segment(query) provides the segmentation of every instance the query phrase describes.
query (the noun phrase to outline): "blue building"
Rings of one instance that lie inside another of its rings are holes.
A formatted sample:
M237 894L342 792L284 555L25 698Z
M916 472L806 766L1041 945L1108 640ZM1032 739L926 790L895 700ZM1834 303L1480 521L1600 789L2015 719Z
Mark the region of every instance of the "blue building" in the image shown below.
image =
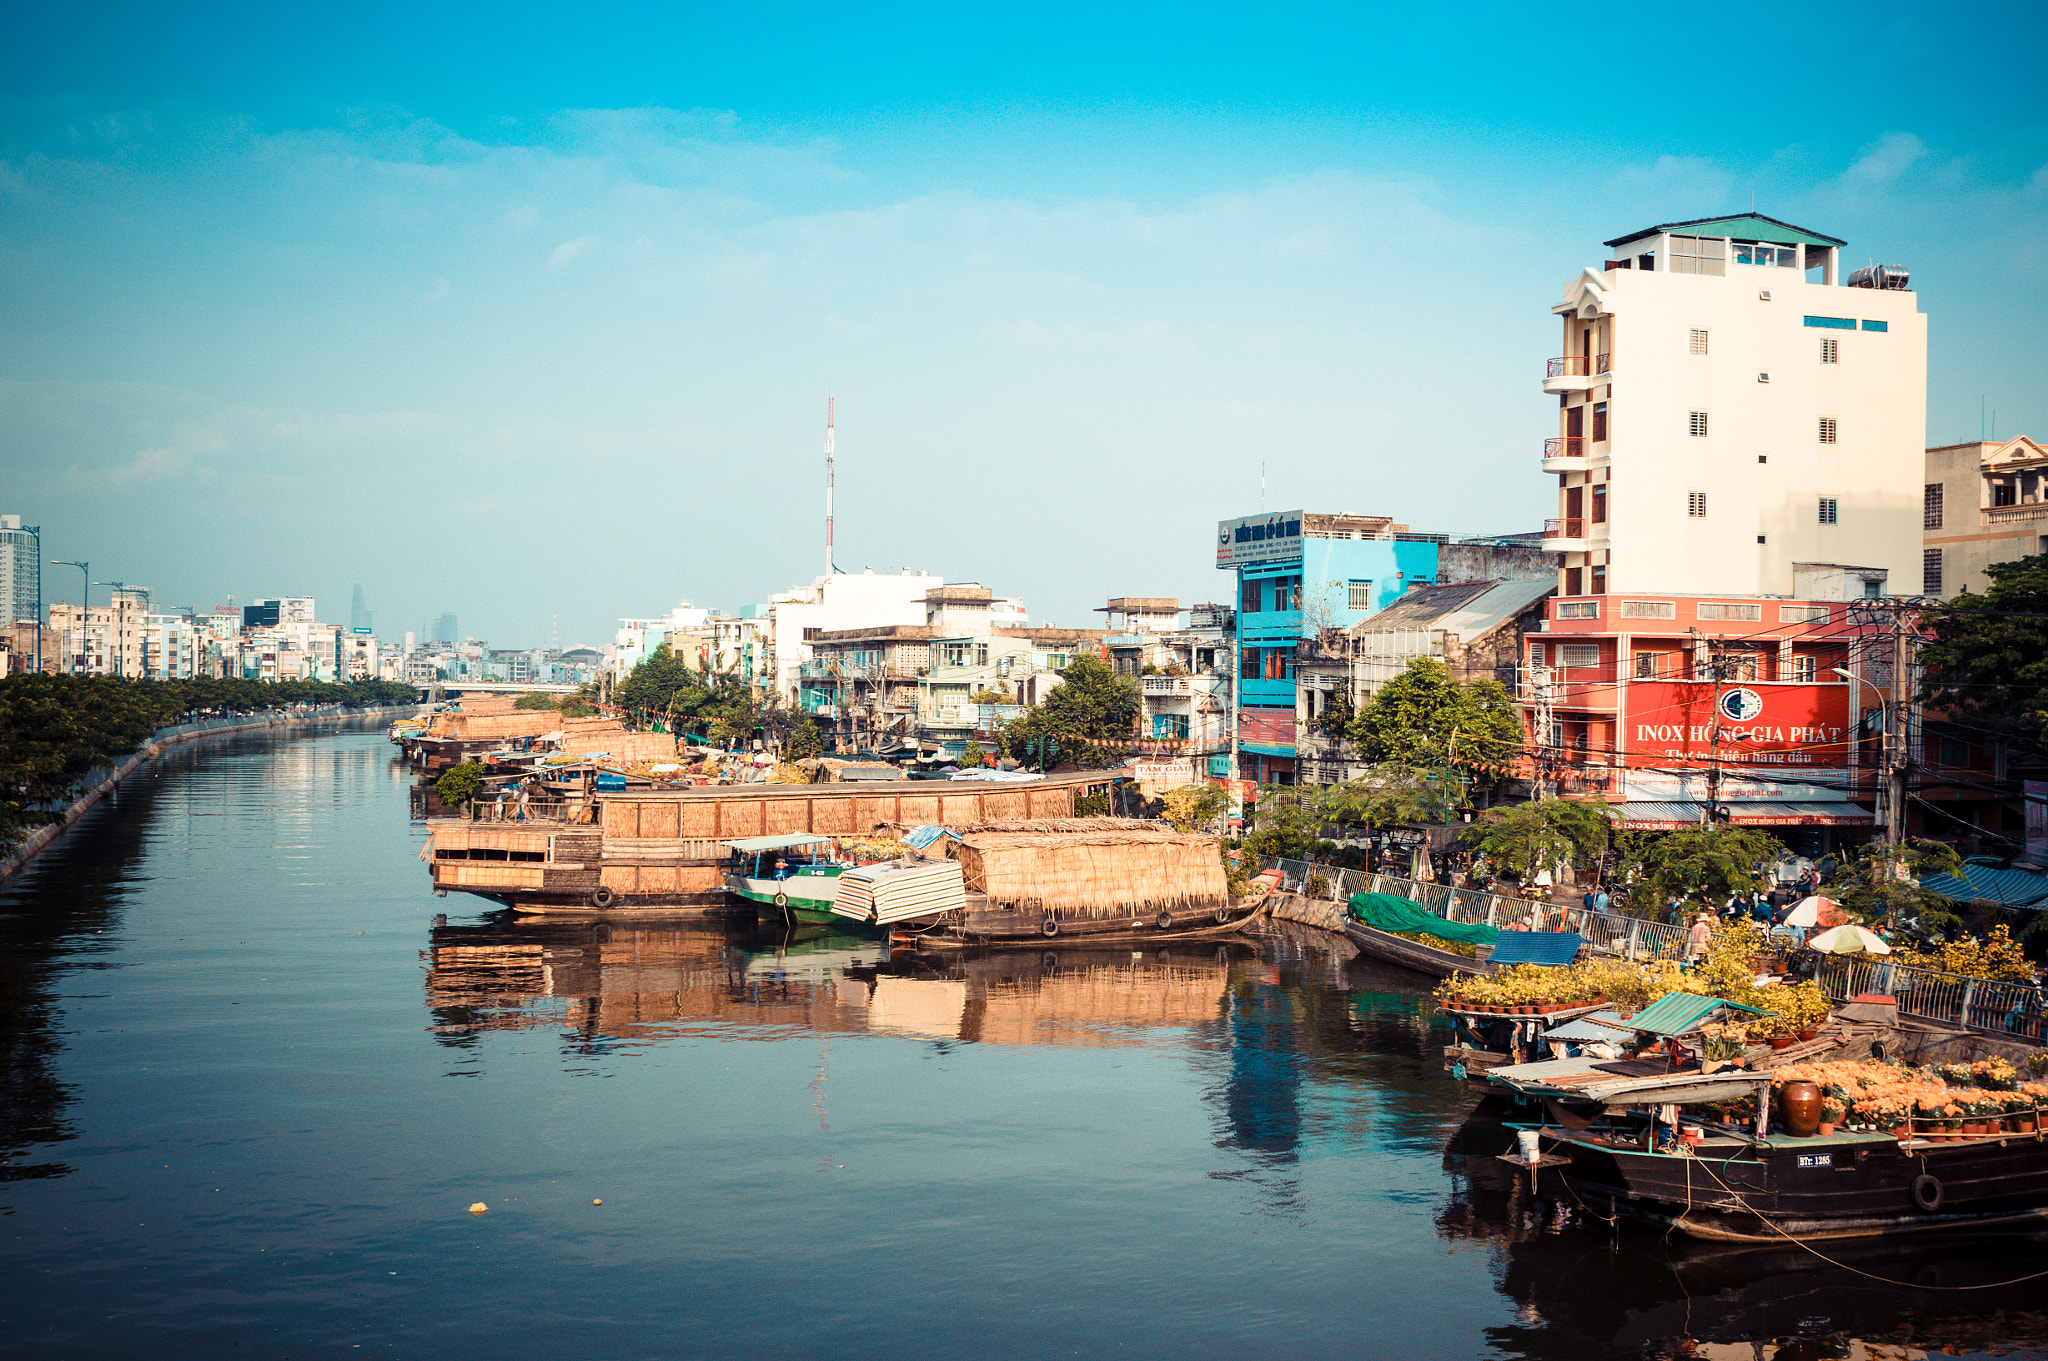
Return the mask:
M1347 629L1421 585L1537 575L1555 570L1556 556L1538 549L1539 534L1454 542L1447 535L1415 533L1386 517L1288 511L1224 521L1217 528L1216 566L1236 573L1240 692L1238 726L1241 777L1265 783L1295 782L1297 690L1294 669L1297 644L1327 628Z

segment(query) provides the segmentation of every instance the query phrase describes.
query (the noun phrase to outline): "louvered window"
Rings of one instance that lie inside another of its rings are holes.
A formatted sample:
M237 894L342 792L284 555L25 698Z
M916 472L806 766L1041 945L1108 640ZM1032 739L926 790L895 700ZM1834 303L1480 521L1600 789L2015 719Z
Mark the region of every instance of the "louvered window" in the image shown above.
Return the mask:
M1821 417L1818 422L1819 428L1819 442L1825 444L1837 444L1838 428L1837 418L1829 417Z
M1834 525L1838 523L1838 498L1828 498L1824 497L1819 499L1818 506L1818 522L1823 525Z
M1693 491L1687 493L1688 514L1690 518L1705 518L1707 514L1707 494L1702 491Z
M1923 499L1923 529L1939 529L1943 527L1944 498L1944 483L1925 484Z
M1689 413L1689 432L1692 437L1706 437L1708 433L1708 412L1696 410Z
M1826 337L1821 339L1820 346L1820 362L1825 365L1834 365L1838 363L1838 338Z
M1709 333L1706 329L1690 329L1690 353L1694 355L1705 355L1709 353Z
M1941 595L1943 588L1943 550L1937 548L1923 550L1923 595L1936 596Z

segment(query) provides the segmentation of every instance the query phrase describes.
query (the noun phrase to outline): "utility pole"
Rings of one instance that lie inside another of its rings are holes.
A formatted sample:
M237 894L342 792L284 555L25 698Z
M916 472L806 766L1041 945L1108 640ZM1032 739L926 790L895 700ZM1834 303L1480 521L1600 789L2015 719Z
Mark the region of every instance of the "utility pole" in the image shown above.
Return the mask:
M1723 650L1720 640L1709 645L1710 666L1715 687L1712 724L1709 735L1710 751L1710 764L1708 774L1709 805L1707 819L1710 828L1719 821L1720 809L1719 795L1722 781L1720 761L1722 683L1725 678ZM1698 629L1691 630L1695 642L1695 655L1704 640Z
M825 569L828 577L836 571L834 560L834 521L833 510L835 475L835 398L828 396L828 415L824 446L826 479L825 492Z
M1907 687L1908 651L1904 611L1893 611L1892 688L1891 704L1887 705L1885 755L1887 801L1886 836L1895 856L1903 844L1903 815L1905 771L1911 738ZM1894 722L1899 726L1896 738L1891 734Z

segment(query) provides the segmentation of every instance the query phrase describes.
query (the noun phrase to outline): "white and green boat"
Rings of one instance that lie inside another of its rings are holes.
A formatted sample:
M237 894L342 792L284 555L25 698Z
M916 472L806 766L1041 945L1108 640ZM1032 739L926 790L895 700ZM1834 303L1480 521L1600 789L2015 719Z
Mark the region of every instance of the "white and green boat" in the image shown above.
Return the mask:
M788 834L731 840L720 843L731 853L724 884L728 893L756 903L759 918L788 924L803 923L829 924L842 931L856 928L844 918L833 915L841 874L854 866L837 858L832 837L809 834Z

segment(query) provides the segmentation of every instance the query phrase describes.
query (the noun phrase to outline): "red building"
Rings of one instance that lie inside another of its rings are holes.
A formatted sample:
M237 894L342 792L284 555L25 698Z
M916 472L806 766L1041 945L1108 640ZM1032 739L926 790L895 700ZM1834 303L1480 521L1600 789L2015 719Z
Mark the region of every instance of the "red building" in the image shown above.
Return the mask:
M1618 808L1624 828L1665 829L1700 825L1716 808L1727 823L1768 827L1803 854L1830 849L1843 830L1859 842L1873 829L1881 716L1890 674L1880 642L1886 631L1849 600L1634 594L1552 599L1547 603L1544 631L1527 639L1521 703L1536 776L1558 793L1602 796Z

